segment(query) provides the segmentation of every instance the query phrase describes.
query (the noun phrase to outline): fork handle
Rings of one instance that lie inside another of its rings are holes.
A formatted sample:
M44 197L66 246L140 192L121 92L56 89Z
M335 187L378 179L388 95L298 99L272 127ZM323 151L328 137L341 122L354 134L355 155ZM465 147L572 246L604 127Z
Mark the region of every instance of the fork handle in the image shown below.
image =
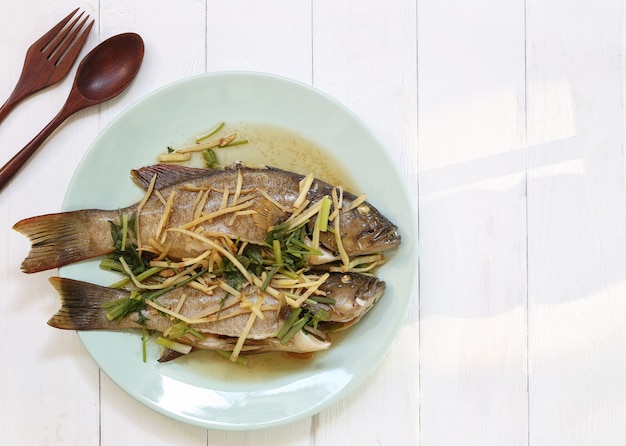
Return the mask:
M74 111L63 109L24 147L0 169L0 192L17 173L20 169L37 150L41 145Z
M18 97L14 91L0 108L0 124L4 119L15 107L25 97Z
M45 85L41 80L34 78L28 78L23 72L12 92L0 109L0 124L4 119L15 107L18 104L27 97L41 90ZM46 78L40 78L44 80Z

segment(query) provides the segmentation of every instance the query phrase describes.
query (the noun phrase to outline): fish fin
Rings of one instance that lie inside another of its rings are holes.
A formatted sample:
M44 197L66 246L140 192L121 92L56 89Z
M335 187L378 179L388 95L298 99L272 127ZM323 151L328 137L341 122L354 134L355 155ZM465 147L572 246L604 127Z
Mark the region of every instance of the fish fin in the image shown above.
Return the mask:
M28 237L32 245L29 253L21 265L21 269L26 273L32 273L52 269L112 252L113 246L110 234L110 220L117 215L117 211L83 210L38 216L22 220L14 225L13 229Z
M257 226L263 229L267 230L285 221L289 216L289 214L274 203L266 198L263 197L256 201L254 206L255 214L253 214L253 218Z
M147 190L154 175L157 175L154 187L158 190L162 188L204 177L218 171L208 169L194 168L185 166L168 164L158 164L147 166L131 170L131 177L136 184L146 190Z
M168 349L166 348L162 353L158 360L159 363L163 363L171 361L176 359L182 356L186 356L186 354L178 352L174 350ZM192 348L192 352L197 349Z
M48 320L48 325L59 329L78 330L108 329L117 327L117 323L109 321L106 317L106 311L101 307L104 303L115 299L129 296L129 291L110 288L71 279L59 277L51 277L49 280L59 295L61 302L61 308Z

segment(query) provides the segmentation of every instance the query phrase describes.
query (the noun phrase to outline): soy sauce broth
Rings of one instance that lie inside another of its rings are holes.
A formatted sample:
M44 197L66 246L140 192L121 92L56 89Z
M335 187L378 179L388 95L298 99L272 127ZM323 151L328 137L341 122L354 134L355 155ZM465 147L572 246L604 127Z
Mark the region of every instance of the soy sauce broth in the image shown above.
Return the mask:
M265 123L241 122L237 123L227 123L215 134L208 138L203 142L237 133L236 140L247 140L248 143L229 147L215 148L218 164L223 166L240 161L248 164L272 166L304 175L312 173L318 178L330 184L340 186L358 195L362 192L355 188L355 182L349 172L331 153L332 148L326 148L312 140L289 129ZM256 382L280 375L294 373L300 370L312 367L317 357L323 356L324 352L317 352L309 357L280 352L245 355L246 365L231 362L227 359L209 351L198 351L173 361L190 372L215 378L225 383L244 383L252 385ZM200 168L203 164L201 155L196 153L188 164ZM344 336L345 332L332 334L333 344L330 349ZM192 144L196 135L192 135L191 141L185 141L180 147Z
M236 133L236 140L248 139L248 143L234 146L214 149L220 165L225 165L237 161L241 161L251 164L272 166L304 175L312 173L318 178L331 184L340 186L358 195L361 191L356 190L353 178L346 168L332 154L332 148L326 148L312 140L291 130L281 127L264 123L241 122L243 123L226 123L219 132L207 139L207 141L217 137L221 137Z

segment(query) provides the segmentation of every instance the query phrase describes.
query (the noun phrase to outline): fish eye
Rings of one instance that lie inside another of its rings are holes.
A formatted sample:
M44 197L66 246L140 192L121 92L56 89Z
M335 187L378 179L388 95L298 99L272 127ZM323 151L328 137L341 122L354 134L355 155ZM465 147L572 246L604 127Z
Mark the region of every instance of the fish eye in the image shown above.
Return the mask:
M394 230L387 233L386 237L387 241L391 241L397 237L398 235L397 231Z
M364 204L357 206L357 211L358 211L360 215L364 216L370 214L371 210L369 206L365 204Z

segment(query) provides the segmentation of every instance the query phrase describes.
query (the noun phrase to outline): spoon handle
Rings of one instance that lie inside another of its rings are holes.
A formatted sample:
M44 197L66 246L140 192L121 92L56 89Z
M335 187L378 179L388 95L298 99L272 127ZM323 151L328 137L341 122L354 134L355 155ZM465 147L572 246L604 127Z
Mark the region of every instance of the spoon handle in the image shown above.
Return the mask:
M0 192L26 162L37 150L44 141L58 128L60 124L68 118L73 112L64 108L25 146L4 165L0 170Z

